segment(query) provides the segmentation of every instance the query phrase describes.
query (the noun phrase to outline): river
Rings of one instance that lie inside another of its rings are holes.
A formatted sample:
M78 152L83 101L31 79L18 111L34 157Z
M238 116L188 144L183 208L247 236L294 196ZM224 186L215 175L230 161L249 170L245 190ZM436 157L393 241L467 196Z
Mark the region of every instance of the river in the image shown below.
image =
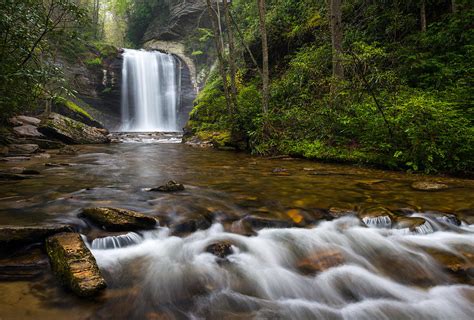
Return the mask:
M80 300L61 288L48 271L32 281L0 281L0 319L316 319L472 319L474 312L473 262L474 258L473 211L474 180L422 176L343 165L327 164L289 158L267 159L246 154L195 148L177 143L155 143L147 141L100 145L80 146L78 155L54 155L49 159L35 159L19 163L10 162L0 163L0 169L21 166L40 171L40 175L25 180L0 183L0 224L70 223L83 233L108 284L104 295L94 300ZM123 207L158 217L161 225L155 230L126 235L128 246L112 248L111 241L97 246L96 237L117 236L97 229L78 217L82 208L93 206ZM354 212L375 212L379 206L388 209L401 221L424 217L426 225L399 227L393 219L386 221L367 214L366 226ZM168 227L191 219L198 221L204 216L213 222L202 230L178 234ZM410 185L419 179L448 184L448 189L436 192L416 191ZM160 193L147 190L172 179L183 183L187 190L177 193ZM210 244L224 241L232 245L232 252L223 259L205 251ZM45 163L60 164L50 168Z

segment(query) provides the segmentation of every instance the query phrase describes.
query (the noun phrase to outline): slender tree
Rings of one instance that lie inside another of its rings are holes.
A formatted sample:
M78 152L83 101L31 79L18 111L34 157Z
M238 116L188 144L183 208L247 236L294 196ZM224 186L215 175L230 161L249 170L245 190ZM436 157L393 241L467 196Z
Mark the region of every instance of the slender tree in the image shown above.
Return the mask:
M420 18L421 30L422 32L426 32L427 28L426 11L426 5L425 0L423 0L421 1L420 12Z
M456 0L452 0L451 3L451 9L452 13L456 13L457 11L457 5Z
M263 111L265 114L268 112L269 100L269 72L268 49L267 34L266 29L265 14L266 16L265 9L265 0L257 0L259 15L260 30L262 41L262 84L263 82L262 97Z
M333 77L339 80L344 79L344 71L342 61L342 52L343 54L342 46L343 36L342 21L341 0L330 0L330 19L331 31L332 47L333 73ZM332 91L336 88L332 87Z
M232 25L230 16L228 0L223 0L224 6L225 21L227 29L229 48L229 56L228 56L230 76L231 97L234 107L238 106L237 105L237 97L236 78L236 74L235 51L235 44Z
M216 48L218 59L219 70L222 78L224 90L224 94L226 101L227 108L230 115L233 113L232 100L230 97L227 79L227 74L225 69L226 67L226 63L224 55L224 49L222 40L222 35L219 29L219 19L215 10L212 5L211 0L206 0L207 7L213 30L214 34L214 40Z

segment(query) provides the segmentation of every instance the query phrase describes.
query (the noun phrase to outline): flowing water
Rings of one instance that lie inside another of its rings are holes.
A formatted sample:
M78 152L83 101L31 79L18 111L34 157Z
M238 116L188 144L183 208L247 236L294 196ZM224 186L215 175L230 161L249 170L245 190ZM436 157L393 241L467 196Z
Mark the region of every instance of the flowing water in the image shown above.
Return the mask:
M243 154L201 149L174 143L153 143L157 141L176 142L177 137L121 134L120 139L128 142L106 146L83 146L76 156L56 155L51 159L38 159L20 163L1 163L0 167L24 166L41 171L41 175L26 180L0 183L0 224L69 223L82 233L94 255L108 284L108 288L102 296L94 300L80 300L62 289L49 273L30 281L0 281L0 319L472 319L474 315L473 262L474 258L473 181L438 177L422 177L400 173L288 159L264 159ZM159 218L161 225L154 230L126 233L108 233L77 217L82 207L113 206L133 209ZM437 192L414 191L410 186L412 182L420 179L447 183L451 188ZM166 194L147 191L173 178L185 184L186 191ZM210 224L195 232L177 233L172 226L187 221L199 221L204 216ZM209 245L226 242L231 248L228 257L219 257L208 252ZM387 208L390 213L373 214L375 206ZM68 164L57 167L44 167L45 162ZM267 229L258 224L259 218L269 223ZM363 217L355 212L371 212Z
M181 77L176 58L172 55L154 51L124 49L123 57L122 78L122 126L121 131L138 132L149 132L153 131L170 132L176 132L180 130L177 123L177 113L179 105L180 90L179 85Z

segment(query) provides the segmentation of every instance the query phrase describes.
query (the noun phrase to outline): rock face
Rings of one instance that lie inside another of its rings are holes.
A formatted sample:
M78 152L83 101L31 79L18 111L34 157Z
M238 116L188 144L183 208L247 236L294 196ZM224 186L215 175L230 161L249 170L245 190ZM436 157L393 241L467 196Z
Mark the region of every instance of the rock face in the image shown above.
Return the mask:
M14 134L21 137L34 138L39 138L44 136L37 130L37 126L29 124L25 124L25 125L18 126L13 128Z
M82 211L82 215L90 220L102 228L112 231L131 231L145 229L153 229L158 221L155 218L130 210L120 208L100 207L95 208L87 208Z
M48 117L42 120L38 130L43 134L50 137L55 138L69 144L98 144L111 142L110 140L104 132L103 130L93 127L88 126L82 123L63 116L56 113L51 113Z
M95 259L82 240L80 234L74 233L61 233L48 238L46 242L46 248L51 264L53 271L62 283L80 297L89 297L97 294L106 287L106 283L100 272Z
M28 244L42 241L49 236L59 233L69 232L73 231L71 227L67 225L39 225L37 226L0 226L0 250L4 248L15 246Z

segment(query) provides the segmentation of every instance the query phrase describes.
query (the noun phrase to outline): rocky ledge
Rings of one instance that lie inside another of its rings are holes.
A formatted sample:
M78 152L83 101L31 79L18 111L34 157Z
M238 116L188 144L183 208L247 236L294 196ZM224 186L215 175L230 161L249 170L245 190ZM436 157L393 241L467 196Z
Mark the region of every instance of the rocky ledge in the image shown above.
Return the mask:
M52 269L61 283L71 290L77 295L81 297L88 297L96 295L102 290L106 288L106 283L100 272L95 259L84 243L80 235L76 233L61 233L48 238L46 242L46 248L50 261Z

